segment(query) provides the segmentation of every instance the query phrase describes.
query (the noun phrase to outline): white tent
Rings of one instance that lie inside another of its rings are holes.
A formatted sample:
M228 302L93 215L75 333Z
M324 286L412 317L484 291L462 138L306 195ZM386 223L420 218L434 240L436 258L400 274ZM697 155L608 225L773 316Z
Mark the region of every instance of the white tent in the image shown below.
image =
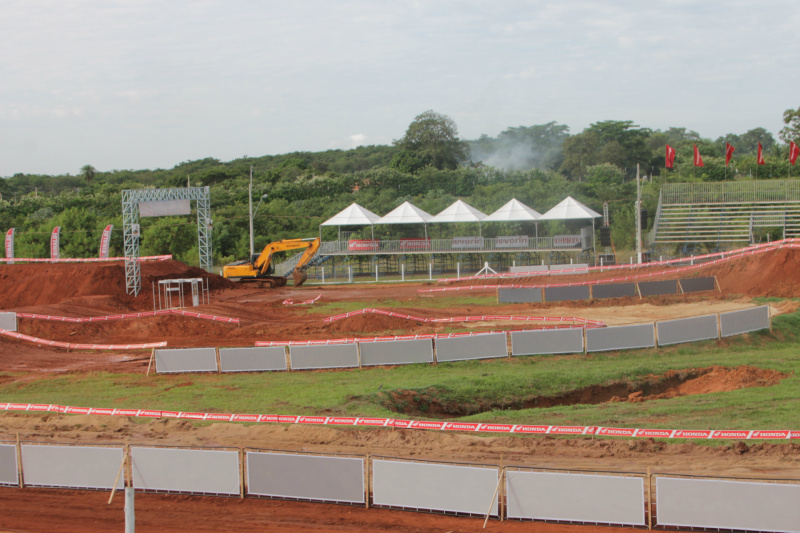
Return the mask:
M492 221L537 221L542 215L533 209L516 199L512 199L500 208L485 218L483 222Z
M424 225L425 233L425 237L427 240L427 224L434 216L406 201L402 204L378 220L376 224L403 224L420 223Z
M543 215L514 198L492 213L485 218L483 222L496 221L535 221L536 235L538 239L538 219Z
M479 235L480 233L480 223L488 216L471 206L460 200L458 200L447 208L432 218L429 222L434 223L472 222L479 222Z
M349 206L331 218L322 223L321 226L334 226L363 225L368 225L373 226L381 217L354 202ZM373 228L373 240L374 238L374 226Z
M601 217L603 216L570 197L568 197L539 217L539 220L571 220L592 219ZM595 234L594 223L592 223L592 230L593 248L596 249L595 240Z
M568 220L591 219L603 216L570 197L568 197L539 217L539 220Z

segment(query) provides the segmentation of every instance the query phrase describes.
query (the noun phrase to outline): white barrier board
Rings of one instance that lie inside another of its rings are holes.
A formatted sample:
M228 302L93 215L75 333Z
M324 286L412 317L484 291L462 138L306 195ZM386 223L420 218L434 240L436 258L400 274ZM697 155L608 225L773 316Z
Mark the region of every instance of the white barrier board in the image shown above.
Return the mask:
M656 482L657 508L657 521L660 526L727 529L770 532L800 533L800 485L722 480L689 479L657 477Z
M417 509L422 509L483 515L489 510L492 515L498 515L498 502L495 493L499 474L497 468L482 468L458 465L380 460L372 461L373 483L373 505Z
M16 313L12 312L0 312L0 329L17 332L17 322Z
M211 494L240 494L239 455L237 451L231 451L200 449L183 449L144 447L131 447L133 486L138 489Z
M645 526L645 507L644 484L642 477L630 477L578 474L522 471L508 470L506 474L506 481L508 508L508 518L518 518Z
M18 485L18 471L16 446L11 444L0 444L0 485Z
M23 444L21 448L23 479L25 485L56 487L102 489L112 489L123 458L123 448ZM121 478L116 485L117 489L123 489L123 481Z

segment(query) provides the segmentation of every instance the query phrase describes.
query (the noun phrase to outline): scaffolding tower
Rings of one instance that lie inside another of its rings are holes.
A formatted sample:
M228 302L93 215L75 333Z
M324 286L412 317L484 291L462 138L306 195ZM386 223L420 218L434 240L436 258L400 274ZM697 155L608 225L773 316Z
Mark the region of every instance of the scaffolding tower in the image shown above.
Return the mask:
M210 192L209 187L188 187L186 188L152 189L122 190L123 227L126 283L126 294L137 296L141 288L141 278L139 244L140 231L139 220L139 208L141 202L154 202L183 200L196 201L199 251L199 266L208 272L212 267L211 241L212 235L212 222L210 210Z

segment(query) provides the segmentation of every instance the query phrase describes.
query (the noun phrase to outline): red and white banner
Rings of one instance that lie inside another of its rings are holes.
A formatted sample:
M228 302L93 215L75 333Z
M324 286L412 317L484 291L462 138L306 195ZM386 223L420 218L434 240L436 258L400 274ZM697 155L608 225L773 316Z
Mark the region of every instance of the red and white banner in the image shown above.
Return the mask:
M404 251L421 250L429 250L431 247L430 239L400 239L400 250Z
M521 247L526 248L529 246L529 237L526 235L520 235L516 236L499 236L495 238L495 248L517 248Z
M19 317L50 321L81 323L118 320L133 318L139 318L163 315L174 315L185 316L193 318L229 323L239 324L240 319L206 314L202 314L178 309L168 309L164 310L151 311L113 315L108 315L89 317L71 317L30 313L15 313Z
M452 249L480 249L484 248L484 238L481 236L466 236L462 237L453 237L452 244Z
M97 257L90 258L61 258L57 259L43 258L18 258L10 260L4 258L0 258L0 262L8 262L51 263L74 263L116 261L124 261L126 257L111 257L104 259ZM170 260L174 257L170 254L167 255L151 256L145 256L137 258L137 261L141 262L148 261L163 261Z
M765 161L763 155L763 150L762 145L759 141L758 145L757 156L757 164L760 165L765 165Z
M690 430L668 429L614 428L588 426L573 426L502 424L470 422L431 421L385 418L284 415L186 412L139 409L122 409L66 406L48 404L0 403L0 411L54 412L68 414L156 418L172 418L203 421L245 422L369 427L389 427L401 429L411 429L490 433L621 437L636 438L750 440L800 440L800 431L792 430Z
M120 345L69 343L44 339L6 330L0 329L0 335L20 340L42 345L71 349L88 350L136 350L165 347L168 345L166 341L151 343Z
M9 264L13 264L14 254L14 238L15 228L10 228L6 234L5 241L5 256Z
M694 156L693 160L694 166L699 167L703 167L704 165L701 155L698 148L696 144L694 146Z
M378 251L379 247L379 240L359 240L351 239L348 243L348 251Z
M107 225L104 230L101 239L99 255L99 258L104 259L108 259L111 234L113 229L113 225Z
M553 237L553 248L566 247L577 247L581 245L581 235L557 235Z
M50 255L51 259L59 260L60 254L60 233L61 227L57 225L52 231L50 241Z
M675 156L675 149L668 144L666 145L665 164L665 168L673 168Z

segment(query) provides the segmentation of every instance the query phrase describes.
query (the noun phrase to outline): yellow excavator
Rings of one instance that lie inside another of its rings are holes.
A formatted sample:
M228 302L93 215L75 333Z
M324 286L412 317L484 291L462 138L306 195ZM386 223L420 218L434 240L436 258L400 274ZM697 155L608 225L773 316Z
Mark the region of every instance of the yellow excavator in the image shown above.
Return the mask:
M254 255L250 261L245 260L232 263L223 267L223 276L233 281L252 282L257 282L262 285L271 288L285 286L287 282L287 277L275 274L272 260L275 253L289 250L306 249L292 272L295 288L300 286L307 280L306 268L319 249L321 243L319 238L308 238L306 239L285 239L267 244L259 255Z

